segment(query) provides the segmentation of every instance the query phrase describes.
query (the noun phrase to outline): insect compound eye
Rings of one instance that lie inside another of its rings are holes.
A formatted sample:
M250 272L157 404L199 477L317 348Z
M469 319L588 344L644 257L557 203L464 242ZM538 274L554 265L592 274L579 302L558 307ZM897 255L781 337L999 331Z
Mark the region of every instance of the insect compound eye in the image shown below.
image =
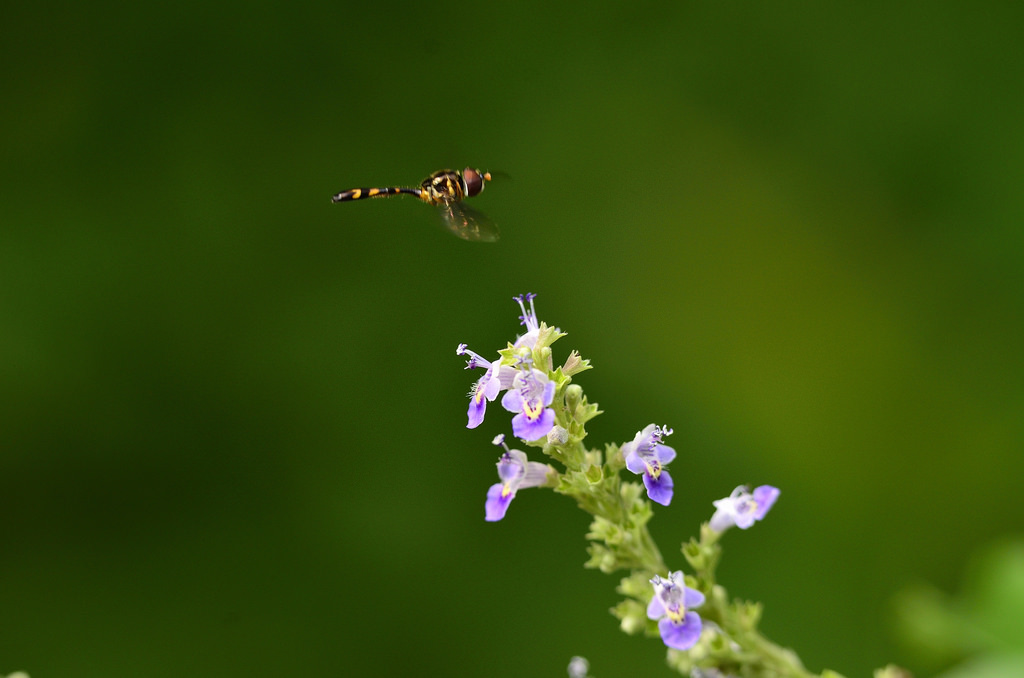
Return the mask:
M482 175L478 170L468 167L463 170L463 176L466 186L466 193L468 197L478 195L484 188L486 175Z

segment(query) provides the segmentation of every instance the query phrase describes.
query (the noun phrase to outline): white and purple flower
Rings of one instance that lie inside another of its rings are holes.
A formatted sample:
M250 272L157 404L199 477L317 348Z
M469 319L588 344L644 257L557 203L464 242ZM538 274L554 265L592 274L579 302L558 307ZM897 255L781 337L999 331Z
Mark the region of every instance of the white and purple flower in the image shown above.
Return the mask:
M505 448L505 452L497 463L498 474L501 482L489 487L485 504L485 520L490 522L502 520L509 505L519 489L534 487L544 483L551 469L549 465L528 461L526 454L518 450L510 450L504 442L504 435L499 435L493 440L494 444Z
M673 495L673 479L664 467L675 458L677 452L672 448L661 444L664 437L672 433L671 429L650 424L641 431L637 433L633 441L624 444L621 449L624 456L627 469L636 474L643 474L643 480L649 499L664 506L669 505Z
M499 365L498 361L490 362L484 359L476 353L468 349L465 344L460 344L457 349L457 355L470 355L466 369L472 369L478 367L486 367L486 372L472 387L469 395L470 399L467 428L474 428L480 425L484 418L487 401L494 401L500 392L510 387L516 374L515 368L507 365Z
M512 420L513 434L524 441L535 441L545 437L554 426L555 412L550 406L553 401L556 387L545 373L532 367L532 363L527 357L520 361L520 367L515 376L509 389L502 399L501 404L506 410L516 413Z
M730 496L713 502L716 510L709 523L709 527L716 532L723 532L734 525L742 529L746 529L750 527L757 521L761 520L776 501L780 493L780 489L767 485L763 485L754 489L752 494L746 486L740 486L734 489Z
M658 626L661 637L666 646L679 650L689 650L700 638L702 623L700 616L689 608L698 607L704 603L705 597L701 592L685 586L683 572L670 572L667 579L656 575L650 581L654 588L654 595L647 608L648 619L658 620Z

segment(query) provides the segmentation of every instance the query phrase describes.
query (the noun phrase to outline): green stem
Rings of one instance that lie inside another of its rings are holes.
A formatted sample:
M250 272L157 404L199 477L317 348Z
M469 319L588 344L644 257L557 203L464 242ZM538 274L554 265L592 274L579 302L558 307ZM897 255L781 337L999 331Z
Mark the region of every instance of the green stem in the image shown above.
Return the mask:
M637 530L639 538L648 557L643 560L651 572L656 573L667 572L667 568L659 549L650 534L645 524Z
M804 668L795 653L772 642L756 631L751 631L745 639L746 643L744 647L757 655L764 664L771 666L782 676L790 676L794 678L815 678L813 674Z
M761 611L760 606L740 601L729 601L728 592L715 582L715 569L721 557L722 550L719 540L722 534L712 530L705 524L701 526L700 541L692 540L683 546L683 552L695 572L699 587L706 595L706 601L699 611L702 617L717 624L727 636L742 649L729 659L754 667L759 667L751 675L767 675L791 678L811 678L815 675L805 669L796 653L770 641L757 630Z

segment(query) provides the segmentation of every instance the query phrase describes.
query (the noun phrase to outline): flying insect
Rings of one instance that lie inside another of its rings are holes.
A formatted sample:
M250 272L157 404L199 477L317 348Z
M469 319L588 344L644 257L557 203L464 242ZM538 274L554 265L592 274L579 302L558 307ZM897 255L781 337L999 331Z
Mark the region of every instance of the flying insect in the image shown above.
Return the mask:
M493 242L499 239L499 232L495 224L482 213L464 204L464 200L480 194L491 179L491 173L467 167L461 171L445 169L433 173L420 183L419 187L398 187L356 188L343 191L332 197L332 202L343 202L398 195L412 195L424 202L435 207L443 224L452 234L467 241L480 242Z

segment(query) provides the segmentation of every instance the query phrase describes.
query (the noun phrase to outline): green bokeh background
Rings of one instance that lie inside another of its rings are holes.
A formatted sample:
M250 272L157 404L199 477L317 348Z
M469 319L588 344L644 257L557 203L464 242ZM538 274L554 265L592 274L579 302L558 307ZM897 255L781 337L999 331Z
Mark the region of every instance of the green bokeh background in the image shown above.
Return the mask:
M617 579L584 569L586 517L564 496L525 491L501 524L483 523L483 493L495 481L493 436L510 428L497 407L479 430L464 429L469 374L453 350L460 341L487 355L517 333L514 294L536 291L539 317L570 332L555 349L579 349L597 368L576 379L606 412L589 426L593 445L625 441L651 421L674 427L676 499L651 525L672 567L684 566L677 548L737 483L772 483L784 491L768 522L728 537L721 578L733 594L765 602L764 632L798 651L810 667L860 675L889 661L909 661L890 630L892 596L914 581L953 587L972 551L995 537L1024 531L1019 499L1024 433L1024 91L1018 3L639 3L111 4L5 7L0 51L0 497L0 672L26 669L35 678L217 676L562 676L572 654L588 656L596 676L669 676L658 641L622 635L610 614ZM510 174L473 201L503 228L497 245L466 244L433 227L430 210L410 199L331 205L329 195L352 186L417 182L433 170L469 164Z

